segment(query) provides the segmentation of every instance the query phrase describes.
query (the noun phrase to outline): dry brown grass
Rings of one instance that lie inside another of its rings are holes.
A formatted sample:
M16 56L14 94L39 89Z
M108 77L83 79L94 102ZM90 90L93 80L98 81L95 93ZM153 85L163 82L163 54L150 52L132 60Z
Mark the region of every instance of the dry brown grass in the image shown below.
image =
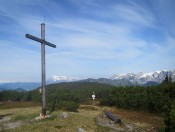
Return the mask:
M141 111L127 110L112 108L110 110L117 115L123 119L127 120L131 122L133 122L137 125L148 127L152 127L156 130L157 130L162 126L164 126L164 122L163 117L157 115L144 112Z
M12 102L14 101L10 102L6 101L8 102L2 102L4 103L0 105L0 109L6 109L21 108L27 108L33 106L41 106L41 103L28 101Z

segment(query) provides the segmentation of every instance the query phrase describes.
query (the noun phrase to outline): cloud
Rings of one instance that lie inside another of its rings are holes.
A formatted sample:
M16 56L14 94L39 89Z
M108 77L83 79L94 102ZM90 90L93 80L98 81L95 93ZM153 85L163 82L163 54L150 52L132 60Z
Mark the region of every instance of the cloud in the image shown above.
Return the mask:
M40 37L40 25L43 21L44 15L46 19L46 40L57 45L56 50L47 46L46 51L47 67L48 69L47 76L57 73L85 76L109 75L118 72L135 72L144 71L148 72L166 67L168 67L164 69L173 68L174 44L174 38L171 27L173 27L174 17L173 13L174 9L170 6L172 1L167 3L166 10L162 8L163 3L156 1L150 1L109 1L110 2L91 0L86 1L76 0L56 1L38 0L32 3L30 0L22 1L15 0L14 2L4 1L0 3L0 18L1 22L0 29L0 58L2 63L0 71L1 75L0 80L8 80L8 76L4 75L9 72L20 75L18 78L22 79L23 73L31 77L40 79L40 44L25 38L25 34L29 33L34 35ZM162 63L166 61L166 65Z
M15 79L24 80L22 81L27 81L27 77L23 77L28 75L26 74L33 76L32 74L35 73L36 76L37 72L39 77L40 75L40 53L37 52L30 49L23 48L18 45L14 45L14 43L10 41L0 41L0 47L1 45L0 54L0 60L2 61L0 71L1 74L0 75L1 80L4 80L15 81ZM32 79L30 79L34 81L36 78L36 77ZM16 79L15 77L16 75Z
M175 2L174 0L164 1L154 0L156 1L152 1L152 5L156 14L160 24L161 24L161 28L165 30L168 34L173 35L173 37L175 36L174 29L175 31L175 27L174 23L175 19L175 15L174 13L175 11L174 6Z

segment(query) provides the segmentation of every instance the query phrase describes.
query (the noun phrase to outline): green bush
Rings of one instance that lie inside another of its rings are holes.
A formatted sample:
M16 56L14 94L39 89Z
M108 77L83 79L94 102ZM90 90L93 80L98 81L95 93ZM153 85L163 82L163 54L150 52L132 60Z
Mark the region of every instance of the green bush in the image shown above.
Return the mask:
M175 130L175 101L173 101L172 104L166 107L165 117L164 121L166 126L164 131L167 132L174 132Z
M49 105L50 112L53 112L55 110L60 109L68 111L75 112L77 111L79 107L79 103L71 101L61 101L61 100L58 102L53 102L53 103Z
M75 102L71 101L63 101L60 103L63 109L69 111L76 112L79 107L79 104Z

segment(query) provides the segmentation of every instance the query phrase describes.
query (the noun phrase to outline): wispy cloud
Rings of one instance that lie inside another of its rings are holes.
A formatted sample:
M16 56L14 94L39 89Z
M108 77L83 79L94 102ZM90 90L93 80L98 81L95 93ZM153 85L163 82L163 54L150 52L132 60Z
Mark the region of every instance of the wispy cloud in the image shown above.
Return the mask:
M34 35L40 37L40 25L43 21L43 17L45 16L46 30L46 39L51 42L57 45L56 49L46 47L46 55L48 72L47 73L48 77L54 74L61 74L87 77L111 75L116 72L120 73L129 72L136 72L143 71L147 72L162 69L174 69L174 58L173 60L175 46L174 45L174 34L172 31L174 28L175 17L173 13L174 9L170 6L175 3L172 1L166 2L166 7L164 7L162 2L155 0L154 2L150 1L109 1L109 2L93 0L84 1L80 0L60 0L59 2L55 0L50 1L44 0L37 0L34 2L29 1L31 0L21 1L15 0L12 2L7 1L0 2L0 31L0 58L2 63L0 67L0 80L16 80L18 81L28 79L32 81L40 79L40 44L25 38L25 34L29 33ZM14 74L10 78L8 73Z

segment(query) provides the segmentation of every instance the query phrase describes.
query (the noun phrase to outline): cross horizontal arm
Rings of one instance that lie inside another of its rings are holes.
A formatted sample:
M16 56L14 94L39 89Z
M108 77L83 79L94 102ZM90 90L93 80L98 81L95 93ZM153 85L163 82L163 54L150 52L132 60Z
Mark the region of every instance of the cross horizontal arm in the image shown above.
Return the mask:
M42 43L43 41L43 40L32 35L28 34L26 34L26 37L35 41ZM56 45L53 44L49 42L45 41L44 41L46 45L47 45L51 47L56 48Z

